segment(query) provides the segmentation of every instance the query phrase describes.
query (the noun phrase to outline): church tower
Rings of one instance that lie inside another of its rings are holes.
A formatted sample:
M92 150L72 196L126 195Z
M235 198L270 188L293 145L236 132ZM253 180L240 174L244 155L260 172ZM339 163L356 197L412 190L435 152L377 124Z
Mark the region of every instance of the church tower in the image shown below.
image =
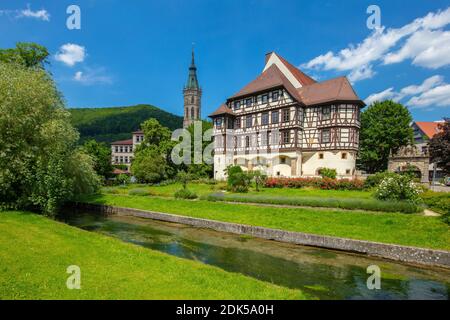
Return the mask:
M197 69L195 65L194 56L194 52L192 49L192 58L191 65L189 68L189 73L187 83L184 88L183 92L184 98L184 118L183 127L186 128L196 120L201 120L201 99L202 91L199 86L196 71Z

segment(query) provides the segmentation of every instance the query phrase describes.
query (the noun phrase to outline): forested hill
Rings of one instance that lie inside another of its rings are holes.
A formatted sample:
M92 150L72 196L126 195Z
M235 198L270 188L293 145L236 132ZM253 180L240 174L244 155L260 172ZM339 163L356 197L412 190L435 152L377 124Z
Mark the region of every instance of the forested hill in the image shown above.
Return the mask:
M72 122L81 134L80 141L82 143L88 139L94 139L98 141L110 142L119 140L130 139L131 133L139 128L141 123L150 118L155 118L163 125L172 130L182 127L183 119L182 117L172 114L151 105L135 105L137 106L101 108L73 108L69 109L72 115Z

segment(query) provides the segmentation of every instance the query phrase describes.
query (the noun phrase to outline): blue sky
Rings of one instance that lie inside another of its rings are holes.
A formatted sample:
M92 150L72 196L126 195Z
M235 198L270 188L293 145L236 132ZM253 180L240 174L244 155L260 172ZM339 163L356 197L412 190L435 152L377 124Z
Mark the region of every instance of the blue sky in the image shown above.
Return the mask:
M52 54L50 70L70 107L95 107L131 105L141 103L153 104L173 113L183 115L182 88L187 79L191 45L195 41L196 59L200 84L204 90L202 117L206 116L262 71L265 52L275 51L289 61L320 81L343 75L349 76L360 98L369 100L391 98L408 105L415 120L432 121L450 115L450 2L439 0L427 1L409 0L407 6L404 0L392 1L337 0L331 1L207 0L123 1L110 0L40 1L0 0L0 48L13 47L17 41L31 41L45 45ZM81 30L66 29L67 7L76 3L81 9ZM369 14L365 12L371 3L380 6L382 30L368 30L366 23Z

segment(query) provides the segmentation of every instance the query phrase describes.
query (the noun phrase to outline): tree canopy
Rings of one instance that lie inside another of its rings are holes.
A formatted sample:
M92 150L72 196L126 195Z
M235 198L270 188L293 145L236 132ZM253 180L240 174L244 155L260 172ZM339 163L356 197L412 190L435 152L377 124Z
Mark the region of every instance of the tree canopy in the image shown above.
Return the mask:
M450 119L446 119L444 124L440 125L442 132L437 134L430 140L429 145L429 150L432 162L437 164L445 173L445 174L450 175Z
M48 62L49 51L45 47L35 43L24 43L18 42L15 48L4 49L0 49L0 61L6 63L15 63L20 64L28 68L38 67L43 69Z
M70 123L70 115L65 108L61 97L51 77L45 70L24 64L0 62L0 142L0 208L37 208L47 214L54 214L62 203L75 197L84 192L91 193L99 187L99 179L92 166L92 159L77 148L78 133Z
M92 139L85 142L82 147L83 151L92 157L94 164L94 168L98 175L102 176L104 178L108 178L112 176L113 167L111 161L111 148L104 143L100 143Z
M408 109L401 104L389 100L382 102L376 102L369 106L361 115L360 145L359 160L359 166L370 173L373 173L386 170L390 152L395 153L402 147L412 143L413 135L413 131L410 125L412 118Z

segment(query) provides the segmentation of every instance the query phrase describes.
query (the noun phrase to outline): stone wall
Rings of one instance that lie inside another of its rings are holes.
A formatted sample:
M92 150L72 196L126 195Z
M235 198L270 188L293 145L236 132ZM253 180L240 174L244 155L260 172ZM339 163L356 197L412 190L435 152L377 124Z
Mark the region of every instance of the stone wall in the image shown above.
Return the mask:
M135 209L81 203L77 203L74 207L78 209L93 210L106 214L113 214L146 218L189 225L202 228L212 229L217 231L248 235L260 238L302 245L353 252L404 262L411 263L429 265L450 268L450 252L448 251L427 249L405 246L372 242L368 241L356 240L328 236L324 236L266 228L211 220L169 214Z

